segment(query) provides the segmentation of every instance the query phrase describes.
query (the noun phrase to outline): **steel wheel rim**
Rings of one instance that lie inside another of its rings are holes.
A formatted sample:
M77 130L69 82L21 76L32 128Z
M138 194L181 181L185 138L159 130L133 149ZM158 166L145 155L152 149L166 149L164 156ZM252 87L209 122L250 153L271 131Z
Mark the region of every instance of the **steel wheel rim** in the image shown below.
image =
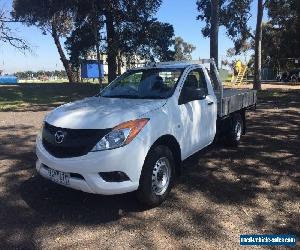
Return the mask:
M242 126L240 122L238 121L236 124L235 128L236 140L239 141L241 137L242 131Z
M159 195L163 195L166 191L168 188L170 181L171 169L169 160L165 157L161 157L155 164L152 175L152 190L154 194Z

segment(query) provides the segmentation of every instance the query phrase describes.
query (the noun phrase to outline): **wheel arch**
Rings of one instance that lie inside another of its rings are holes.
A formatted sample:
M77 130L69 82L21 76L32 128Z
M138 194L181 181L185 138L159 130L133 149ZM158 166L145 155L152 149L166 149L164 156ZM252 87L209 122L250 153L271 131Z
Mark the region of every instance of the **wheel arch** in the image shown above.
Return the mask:
M241 109L243 110L239 110L241 111L239 112L242 118L243 122L243 135L245 135L247 130L246 117L246 110L245 109Z
M180 145L177 140L173 135L168 134L160 137L154 142L149 151L149 153L151 149L159 145L167 146L172 152L175 162L176 165L175 166L176 175L180 175L181 173L181 160L182 162L181 155L181 149Z
M217 123L217 134L218 136L222 136L227 133L228 130L233 120L236 115L240 115L243 122L243 135L245 135L247 130L246 131L247 126L246 121L246 109L242 109L232 113L225 118L224 119L220 119L218 116Z

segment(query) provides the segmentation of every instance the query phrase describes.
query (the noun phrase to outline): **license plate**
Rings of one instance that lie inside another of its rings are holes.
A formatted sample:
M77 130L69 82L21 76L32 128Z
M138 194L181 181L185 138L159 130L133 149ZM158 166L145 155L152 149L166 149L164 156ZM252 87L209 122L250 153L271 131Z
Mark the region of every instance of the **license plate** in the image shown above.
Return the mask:
M48 169L48 174L50 179L55 182L63 185L69 185L70 174L69 173L65 173L60 171L49 168Z

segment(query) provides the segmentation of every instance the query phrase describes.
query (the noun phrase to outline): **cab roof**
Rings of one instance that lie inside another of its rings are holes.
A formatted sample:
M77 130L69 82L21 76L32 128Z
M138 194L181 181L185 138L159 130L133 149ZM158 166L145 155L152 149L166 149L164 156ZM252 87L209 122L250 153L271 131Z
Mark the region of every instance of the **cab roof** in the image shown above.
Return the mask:
M182 69L192 65L201 65L214 62L214 60L212 59L201 59L203 60L194 61L196 60L186 61L178 61L160 62L152 62L147 65L143 67L135 68L137 69L141 69L160 68L182 68Z

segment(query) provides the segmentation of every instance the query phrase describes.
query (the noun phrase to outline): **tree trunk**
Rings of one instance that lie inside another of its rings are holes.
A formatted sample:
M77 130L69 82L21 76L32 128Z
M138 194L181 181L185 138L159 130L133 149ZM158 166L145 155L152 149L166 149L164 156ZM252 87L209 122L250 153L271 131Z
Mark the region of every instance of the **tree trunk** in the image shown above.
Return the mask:
M102 61L101 63L100 52L100 41L99 28L98 30L99 26L99 24L98 26L95 22L95 28L94 26L95 32L95 40L96 44L95 44L97 56L97 62L99 75L98 76L98 80L100 88L101 91L103 87L102 85L101 70L101 65Z
M96 8L95 1L93 4L93 17L92 15L94 33L95 44L97 56L97 62L99 75L98 76L98 80L100 88L101 91L103 87L102 85L101 70L101 66L100 49L100 36L99 31L100 27L99 23L99 19Z
M263 11L264 7L263 2L263 0L258 0L258 4L257 21L256 25L255 44L255 54L254 73L254 78L253 87L254 89L259 90L261 89L261 56L262 50L261 52L262 46L262 27Z
M111 13L107 13L106 16L106 20L107 40L108 48L107 52L108 72L108 81L110 82L114 80L117 76L116 74L117 70L117 61L118 49L116 45L116 35L114 27L113 18L112 14Z
M212 0L211 3L211 21L210 40L210 57L213 58L214 58L217 68L218 68L218 41L219 23L219 0Z
M71 83L75 82L74 81L73 73L68 59L66 57L61 45L57 31L55 26L52 22L52 30L51 34L53 38L59 54L60 55L60 59L63 64L64 67L69 81Z
M75 67L77 68L73 69L74 74L72 75L74 75L74 79L77 83L81 82L80 75L80 68L79 67Z
M98 39L96 46L97 59L98 69L99 74L98 76L98 80L100 88L101 91L103 87L103 85L101 75L101 64L102 62L100 56L99 41ZM99 34L98 31L97 33Z
M297 20L296 23L296 29L299 33L300 29L300 1L298 1L300 0L296 1L296 7L297 13L296 11L297 15L296 20ZM300 35L298 35L297 38L297 48L298 48L296 52L296 57L300 58Z
M122 72L122 56L120 50L118 50L117 66L118 77L119 76L120 76Z

